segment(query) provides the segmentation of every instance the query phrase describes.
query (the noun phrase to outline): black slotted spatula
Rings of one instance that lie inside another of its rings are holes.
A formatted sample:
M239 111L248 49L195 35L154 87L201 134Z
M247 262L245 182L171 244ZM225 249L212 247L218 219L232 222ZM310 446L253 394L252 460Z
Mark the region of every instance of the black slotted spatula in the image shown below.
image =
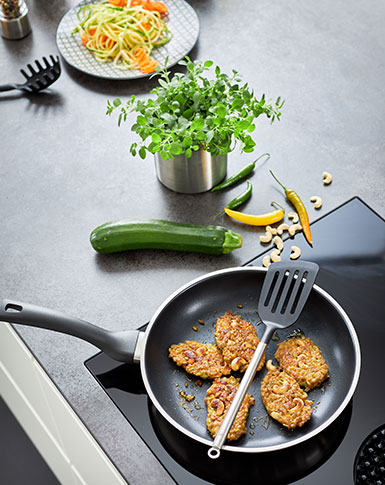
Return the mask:
M60 77L61 71L61 67L59 57L57 56L50 55L50 62L46 57L42 57L44 64L43 66L38 60L35 60L36 67L30 64L27 65L29 72L23 69L20 70L26 80L24 84L12 83L0 85L0 92L8 91L16 89L29 93L36 93L47 88L55 82Z
M304 307L312 288L320 267L316 263L305 261L282 261L271 264L268 269L262 288L258 305L258 313L265 326L265 330L243 377L236 394L230 406L208 453L210 458L218 458L222 447L256 372L258 365L275 330L289 327L296 322Z

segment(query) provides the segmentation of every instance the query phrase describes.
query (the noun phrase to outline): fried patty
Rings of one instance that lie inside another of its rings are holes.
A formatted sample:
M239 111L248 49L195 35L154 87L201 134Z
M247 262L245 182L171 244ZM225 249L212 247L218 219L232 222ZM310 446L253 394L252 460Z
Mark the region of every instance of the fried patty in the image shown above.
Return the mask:
M272 365L270 359L267 364L268 372L262 381L261 386L261 394L264 406L271 417L276 420L289 429L301 426L309 420L312 414L312 401L307 400L307 394L299 386L296 380L283 370Z
M318 346L309 338L302 337L289 339L278 344L275 356L281 367L297 381L300 386L305 388L306 392L320 385L328 376L328 367L324 358Z
M231 376L229 377L216 378L211 386L207 391L207 396L205 400L207 407L208 413L206 421L207 428L211 435L215 437L222 423L227 411L230 406L239 386L240 379ZM247 432L246 423L249 412L250 406L254 404L255 400L251 394L246 394L227 437L227 441L233 441L238 439Z
M256 348L260 340L257 336L256 330L252 324L246 320L242 319L240 315L235 315L231 312L226 312L223 316L219 317L216 322L215 339L217 345L223 354L224 360L231 368L234 371L244 372L247 368L250 362ZM258 370L262 369L265 361L265 354L264 354L257 369Z
M174 344L169 349L169 357L179 366L181 366L189 373L202 378L215 378L231 374L231 369L224 361L223 356L217 346L212 344L186 340L184 343Z

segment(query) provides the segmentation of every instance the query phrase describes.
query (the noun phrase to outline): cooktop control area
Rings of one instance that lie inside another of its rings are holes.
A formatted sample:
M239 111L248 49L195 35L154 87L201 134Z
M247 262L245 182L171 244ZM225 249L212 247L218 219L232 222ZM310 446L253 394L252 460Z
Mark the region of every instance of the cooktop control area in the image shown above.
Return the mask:
M357 485L373 484L378 485L385 485L385 425L382 425L371 433L364 441L356 457L354 472L355 474L355 481Z
M168 472L175 482L181 484L235 484L254 479L266 485L290 484L323 485L327 483L385 484L384 446L385 414L384 410L385 386L379 384L385 364L383 345L385 338L385 221L361 200L355 197L311 225L314 246L310 247L301 233L285 240L281 259L289 259L291 245L301 248L301 259L318 262L320 269L316 283L334 297L349 316L356 330L360 343L362 363L360 377L354 397L338 419L318 435L299 445L287 449L283 452L250 454L222 452L220 461L213 461L207 457L207 448L182 434L174 428L158 413L145 392L139 367L119 363L100 353L88 360L86 366ZM271 251L271 246L247 264L261 266L264 255ZM263 432L263 421L249 429L251 433ZM125 378L129 372L130 379Z

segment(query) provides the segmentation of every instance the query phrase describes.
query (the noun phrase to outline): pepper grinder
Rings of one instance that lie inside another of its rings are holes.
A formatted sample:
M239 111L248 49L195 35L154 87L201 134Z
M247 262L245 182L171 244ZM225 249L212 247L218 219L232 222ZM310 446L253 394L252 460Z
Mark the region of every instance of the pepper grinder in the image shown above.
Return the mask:
M24 0L0 0L0 17L1 33L4 38L13 40L20 39L26 36L32 31L28 17L28 9Z

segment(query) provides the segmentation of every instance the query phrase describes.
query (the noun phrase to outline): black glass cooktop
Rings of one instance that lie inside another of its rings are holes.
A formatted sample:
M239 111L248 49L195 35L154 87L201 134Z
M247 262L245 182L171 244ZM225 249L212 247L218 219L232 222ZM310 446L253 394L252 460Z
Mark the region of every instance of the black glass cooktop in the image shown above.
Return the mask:
M298 234L295 239L286 241L283 257L291 252L286 248L293 244L301 248L301 258L317 262L321 268L316 283L333 296L348 314L357 332L362 352L362 364L359 382L353 399L341 415L328 428L312 439L281 452L251 454L222 452L220 459L213 461L207 457L207 447L183 435L166 421L157 411L146 394L138 366L119 363L100 353L88 360L86 366L168 472L175 482L182 485L211 483L232 485L249 481L273 485L294 483L298 485L353 484L380 485L385 483L385 383L383 377L385 366L385 221L361 200L357 196L312 224L313 249L307 244L302 234ZM261 266L266 251L246 264ZM256 432L256 427L265 425L261 422L255 424L248 432Z

